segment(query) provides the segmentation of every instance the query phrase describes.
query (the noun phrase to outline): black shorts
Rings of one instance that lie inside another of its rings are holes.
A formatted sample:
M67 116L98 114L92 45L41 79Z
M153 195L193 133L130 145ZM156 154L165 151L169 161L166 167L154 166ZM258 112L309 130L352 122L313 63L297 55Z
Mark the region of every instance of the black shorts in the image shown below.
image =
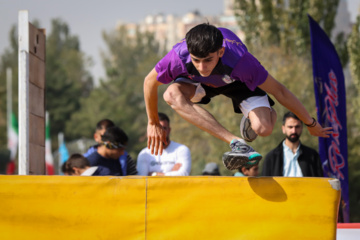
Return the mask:
M248 98L256 96L266 96L266 92L257 87L254 91L252 91L247 87L245 83L238 81L236 81L232 83L221 87L215 88L202 84L201 85L204 89L206 93L206 94L201 100L198 104L207 104L212 100L210 99L220 94L232 99L234 111L236 113L242 113L239 106L242 101ZM274 106L274 102L268 95L268 98L270 106Z

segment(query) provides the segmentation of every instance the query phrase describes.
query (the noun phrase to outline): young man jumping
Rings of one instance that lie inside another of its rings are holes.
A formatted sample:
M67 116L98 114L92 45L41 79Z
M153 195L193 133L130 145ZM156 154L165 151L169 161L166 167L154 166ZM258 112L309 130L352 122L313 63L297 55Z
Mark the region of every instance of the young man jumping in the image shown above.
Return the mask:
M144 83L144 95L148 119L147 133L148 139L148 147L155 155L163 153L163 143L166 143L166 135L159 122L157 105L158 101L158 87L162 84L168 84L173 82L164 93L164 100L182 117L189 122L212 135L230 144L231 152L224 153L223 160L224 164L229 170L237 169L242 166L256 164L263 157L250 146L246 144L245 140L249 142L253 141L257 135L266 136L271 134L277 117L275 110L271 107L274 103L267 93L272 95L285 107L296 114L308 127L309 132L314 136L327 137L331 134L331 127L324 128L313 118L309 114L299 100L284 86L272 77L253 55L248 52L246 47L236 35L228 29L215 27L209 24L200 24L191 29L186 35L185 39L175 45L171 51L161 60L157 63L155 67L146 77ZM240 129L243 139L231 133L226 129L207 111L198 105L198 103L205 104L209 103L212 97L222 94L232 99L235 112L244 114Z

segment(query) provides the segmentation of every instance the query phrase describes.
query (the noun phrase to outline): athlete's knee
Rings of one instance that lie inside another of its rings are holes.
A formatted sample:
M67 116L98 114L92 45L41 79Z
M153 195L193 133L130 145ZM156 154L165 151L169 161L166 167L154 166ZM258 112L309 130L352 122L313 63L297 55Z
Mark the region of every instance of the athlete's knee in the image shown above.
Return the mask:
M190 99L189 95L191 95L191 90L193 89L189 89L193 86L187 86L182 84L178 84L174 83L176 84L171 84L164 93L163 96L164 100L173 108L174 108L185 103L186 101Z
M164 100L170 105L174 102L177 96L181 93L178 89L173 86L175 85L170 85L166 90L163 95Z
M258 107L249 112L249 116L251 121L251 126L254 131L260 136L267 136L271 135L272 132L276 121L276 112L271 108L269 112L269 108L265 107Z
M175 108L181 103L181 99L184 98L184 94L183 93L180 89L179 85L175 84L171 84L164 93L163 96L165 102L173 108Z
M273 124L271 122L265 121L261 121L263 122L252 123L252 129L260 136L266 137L267 136L271 135L271 134L273 130Z

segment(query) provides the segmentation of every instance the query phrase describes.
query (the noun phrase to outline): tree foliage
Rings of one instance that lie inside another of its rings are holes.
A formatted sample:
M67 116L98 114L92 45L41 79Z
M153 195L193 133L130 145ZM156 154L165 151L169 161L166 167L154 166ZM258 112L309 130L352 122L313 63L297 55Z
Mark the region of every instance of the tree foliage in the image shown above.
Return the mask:
M353 222L360 222L360 195L359 191L360 187L360 148L359 150L360 142L360 114L359 110L360 106L360 68L359 64L360 60L360 16L358 16L355 24L353 25L352 32L349 38L347 45L350 58L350 67L352 78L352 82L348 89L347 99L348 133L348 148L349 152L348 156L349 172L350 206L351 213L350 216Z
M146 137L147 119L143 97L143 81L148 72L153 68L159 59L159 45L154 39L154 35L149 33L141 33L137 30L135 35L129 35L126 28L123 26L116 30L103 33L103 38L107 47L107 51L102 53L104 66L106 70L106 79L101 81L101 85L97 88L93 90L90 96L81 100L81 110L73 115L67 126L67 131L73 137L88 136L92 136L97 122L102 119L107 118L112 120L128 134L129 138L129 145L128 149L135 158L141 148L146 146Z
M18 102L18 83L17 79L18 73L18 47L17 32L17 28L14 24L11 28L9 32L9 39L10 45L1 56L0 61L0 117L1 115L0 122L0 145L6 145L7 140L6 131L7 124L6 120L7 94L6 92L7 90L6 69L9 68L12 70L12 107L13 111L17 116Z
M357 18L356 22L353 26L352 28L352 32L349 38L349 40L347 46L349 51L350 61L351 61L350 66L352 76L354 83L354 85L359 92L360 90L360 64L359 66L360 60L360 14Z
M69 27L66 23L59 19L53 19L50 33L46 38L46 110L50 112L51 130L51 135L55 144L57 139L57 134L64 131L66 122L74 112L78 111L79 107L80 96L87 96L92 89L92 79L87 69L91 62L85 56L80 49L80 43L77 36L71 35ZM0 99L1 97L0 106L1 116L5 116L0 119L0 143L5 145L6 139L6 68L10 67L12 69L13 89L13 111L17 116L18 102L18 45L17 28L14 24L9 33L10 45L1 56L0 67ZM31 23L39 28L40 23L36 20Z
M50 112L51 132L51 136L56 140L57 134L64 131L66 122L70 119L71 115L80 110L80 97L84 97L88 96L93 86L92 78L87 69L91 64L90 60L81 51L78 37L70 33L70 28L66 23L59 19L53 19L51 26L51 33L47 36L46 55L46 109ZM71 135L65 132L65 136Z
M284 52L298 54L308 54L310 47L310 34L307 14L309 14L322 26L326 33L330 36L335 23L335 18L338 6L339 0L314 0L294 1L274 0L276 1L260 0L235 0L236 14L240 28L244 31L246 36L245 43L251 48L254 46L270 46L274 45L282 47Z

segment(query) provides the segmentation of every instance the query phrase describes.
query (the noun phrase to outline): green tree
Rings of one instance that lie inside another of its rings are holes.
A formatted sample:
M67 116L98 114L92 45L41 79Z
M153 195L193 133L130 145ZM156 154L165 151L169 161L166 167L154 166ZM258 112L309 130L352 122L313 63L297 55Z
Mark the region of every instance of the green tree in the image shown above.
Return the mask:
M359 111L360 105L360 68L359 64L360 60L360 16L358 16L354 25L347 45L350 58L350 69L352 78L352 82L348 89L347 99L348 133L348 146L349 152L348 156L349 172L350 209L351 211L350 217L352 222L360 222L360 196L359 192L360 184L360 150L358 146L360 145L360 115Z
M86 58L80 50L80 44L77 37L70 35L70 31L67 24L58 19L52 20L52 28L50 33L47 37L46 52L46 109L50 112L51 130L51 135L55 144L57 133L65 130L65 122L69 119L71 114L79 109L79 97L88 95L92 88L92 79L86 68L90 64L90 60ZM18 47L17 26L13 25L9 33L10 45L1 57L0 66L0 100L0 110L2 118L0 120L0 141L1 145L6 144L6 67L12 68L13 90L13 110L17 116L18 102L18 83L17 79L18 71ZM41 24L35 19L32 23L37 27Z
M122 26L114 31L103 33L103 38L107 47L107 52L103 52L103 62L106 72L106 79L101 81L101 85L97 88L93 90L90 96L81 100L81 110L73 115L70 122L67 125L67 131L73 137L88 136L92 136L96 123L103 118L108 118L112 120L128 134L129 138L129 145L128 149L135 158L142 147L146 147L146 137L147 119L143 97L143 82L146 75L155 65L159 59L159 45L154 39L154 34L137 32L133 35L129 35L126 27Z
M80 43L78 37L70 33L70 28L66 23L59 19L52 20L50 35L47 36L46 50L46 109L50 112L51 134L55 144L58 132L64 132L66 122L70 119L71 115L80 110L80 97L85 97L89 95L93 85L92 78L87 69L91 64L90 59L85 57L84 53L80 50ZM65 136L67 137L72 135L66 131Z
M348 43L347 45L350 57L350 65L351 73L354 83L355 86L358 91L360 91L360 68L359 64L360 60L360 14L358 17L357 15L356 23L354 24L352 28L352 32L349 38Z
M339 0L317 0L289 1L277 0L273 1L263 0L258 1L252 0L235 0L236 15L238 19L238 23L240 27L245 33L246 37L245 42L251 48L258 46L269 46L273 45L280 46L288 53L305 54L309 52L310 46L310 37L308 20L307 16L308 12L323 28L328 35L331 36L331 32L334 27L334 22L338 6Z
M17 32L17 28L14 24L9 31L9 37L10 45L1 56L0 61L0 122L0 146L6 146L7 142L7 136L6 132L7 122L6 116L7 98L6 68L12 68L12 98L13 100L12 105L13 111L17 116L18 102L18 83L17 79L18 71L18 47Z

